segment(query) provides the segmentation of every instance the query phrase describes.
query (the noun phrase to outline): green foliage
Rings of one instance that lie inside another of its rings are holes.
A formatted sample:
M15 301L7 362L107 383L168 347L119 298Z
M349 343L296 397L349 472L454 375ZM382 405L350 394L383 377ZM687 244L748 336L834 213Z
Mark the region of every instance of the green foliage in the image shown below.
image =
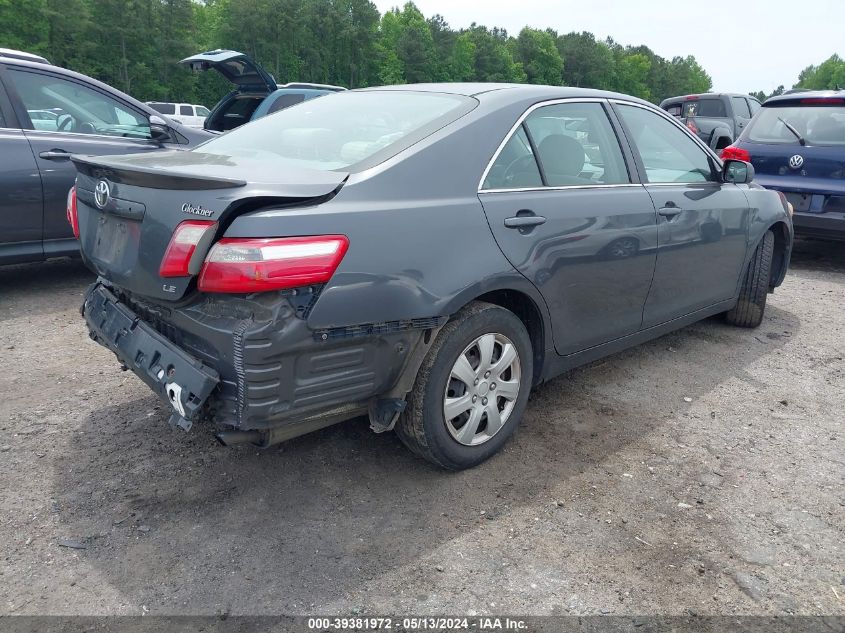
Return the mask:
M845 90L845 60L835 54L817 66L810 66L806 68L800 73L798 83L793 87L817 90L832 90L841 89Z
M239 50L253 57L281 82L307 81L356 87L383 84L443 81L518 82L579 86L615 90L657 100L677 94L708 91L711 79L692 57L661 58L646 47L624 47L610 40L601 43L590 33L563 33L526 27L514 38L504 30L475 24L463 30L452 29L440 14L427 19L412 1L381 15L371 0L0 0L0 46L43 54L57 64L90 75L145 100L187 101L211 105L232 88L216 73L193 74L177 65L179 60L199 51L219 48ZM806 69L800 80L810 85L845 82L842 60L835 56L819 66Z
M529 83L551 85L559 85L561 82L563 66L563 60L557 48L554 37L548 32L524 27L515 41L515 57L521 62Z

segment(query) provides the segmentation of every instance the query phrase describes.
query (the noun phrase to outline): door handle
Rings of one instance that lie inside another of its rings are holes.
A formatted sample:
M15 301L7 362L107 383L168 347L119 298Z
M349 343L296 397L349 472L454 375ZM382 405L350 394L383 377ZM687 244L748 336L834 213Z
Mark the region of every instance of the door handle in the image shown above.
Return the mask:
M666 206L658 209L658 214L666 218L670 221L683 212L683 209L676 206Z
M508 228L527 229L544 224L547 221L545 217L536 215L529 211L520 211L517 216L506 218L504 220L504 226Z
M49 160L70 160L71 154L62 150L51 150L49 151L44 151L39 153L39 157Z

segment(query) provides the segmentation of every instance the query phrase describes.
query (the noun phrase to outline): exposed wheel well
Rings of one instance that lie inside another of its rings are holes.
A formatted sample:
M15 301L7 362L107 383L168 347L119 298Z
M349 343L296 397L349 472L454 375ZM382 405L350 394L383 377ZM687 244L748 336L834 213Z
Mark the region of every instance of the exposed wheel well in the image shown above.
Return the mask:
M544 324L541 312L531 297L519 291L511 290L497 290L477 297L476 300L498 305L514 313L525 325L532 343L534 358L533 384L537 385L542 375L545 352L545 333Z
M786 249L789 232L786 224L782 222L777 222L769 228L774 233L774 241L773 258L771 267L769 287L772 290L781 283L785 274L786 258Z

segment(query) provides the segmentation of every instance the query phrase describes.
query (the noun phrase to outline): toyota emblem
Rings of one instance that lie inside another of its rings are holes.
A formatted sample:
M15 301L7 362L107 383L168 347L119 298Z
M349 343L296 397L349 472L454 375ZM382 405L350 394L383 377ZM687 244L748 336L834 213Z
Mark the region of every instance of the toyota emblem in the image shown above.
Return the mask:
M804 163L804 158L800 155L795 154L790 158L788 163L791 168L795 170L801 169Z
M110 190L108 182L105 180L101 180L96 184L94 195L95 203L98 208L102 209L109 203L110 195Z

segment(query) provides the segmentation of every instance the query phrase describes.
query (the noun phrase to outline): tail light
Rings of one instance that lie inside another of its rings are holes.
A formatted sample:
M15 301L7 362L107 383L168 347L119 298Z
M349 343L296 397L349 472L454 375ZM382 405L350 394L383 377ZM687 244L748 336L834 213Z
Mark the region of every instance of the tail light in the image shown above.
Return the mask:
M327 282L333 275L348 249L348 239L342 235L257 239L224 238L214 245L206 258L198 280L199 290L205 292L230 293L250 293L289 288Z
M212 221L191 221L181 222L176 228L166 250L160 266L159 273L161 277L185 277L199 272L200 266L200 261L195 261L193 267L191 264L199 244L205 237L206 245L213 239L216 222Z
M742 148L731 145L726 147L721 151L720 156L723 160L731 159L735 160L739 160L747 162L751 162L751 156L750 152Z
M80 235L79 228L76 186L73 186L69 191L67 197L66 215L69 224L71 225L74 237L78 239Z
M836 97L816 97L814 98L805 98L800 101L802 104L811 105L839 105L845 103L845 99Z
M699 130L693 119L689 119L686 124L688 128L692 133L697 134L699 133Z

